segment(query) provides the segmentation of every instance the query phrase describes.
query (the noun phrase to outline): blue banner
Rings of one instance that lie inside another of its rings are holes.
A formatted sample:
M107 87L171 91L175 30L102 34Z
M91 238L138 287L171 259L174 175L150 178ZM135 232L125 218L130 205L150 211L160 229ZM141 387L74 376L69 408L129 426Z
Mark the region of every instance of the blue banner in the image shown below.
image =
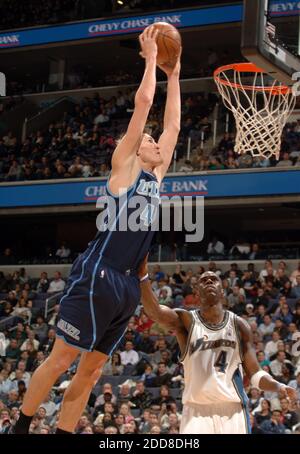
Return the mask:
M269 6L269 13L273 16L279 16L277 17L286 16L299 15L300 11L300 1L289 1L285 0L281 1L275 0L271 0Z
M15 48L27 46L31 46L51 44L61 42L95 38L107 36L127 34L140 32L147 26L159 21L163 21L168 22L179 28L208 25L241 21L242 17L242 5L233 5L235 6L212 7L199 9L179 11L160 12L156 14L132 17L107 19L76 23L65 25L55 26L13 31L12 32L0 33L0 48Z
M201 196L212 198L251 196L267 196L291 194L299 194L300 170L290 171L250 172L235 173L225 172L221 174L167 176L161 186L161 195L170 196ZM26 207L91 204L95 204L98 198L106 194L106 180L71 181L65 180L61 182L57 182L8 185L0 184L0 208L17 207Z

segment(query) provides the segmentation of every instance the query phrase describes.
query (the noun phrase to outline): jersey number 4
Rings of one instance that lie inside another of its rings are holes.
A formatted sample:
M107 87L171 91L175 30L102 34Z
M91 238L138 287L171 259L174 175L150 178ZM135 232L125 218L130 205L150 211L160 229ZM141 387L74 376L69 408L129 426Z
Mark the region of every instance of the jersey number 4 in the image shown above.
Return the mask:
M223 350L219 353L219 354L214 365L214 367L218 368L219 371L223 373L225 373L226 368L228 364L229 363L226 363L227 356L227 352Z
M156 208L155 206L151 204L147 204L140 216L140 218L143 222L145 226L149 227L152 223L156 213Z

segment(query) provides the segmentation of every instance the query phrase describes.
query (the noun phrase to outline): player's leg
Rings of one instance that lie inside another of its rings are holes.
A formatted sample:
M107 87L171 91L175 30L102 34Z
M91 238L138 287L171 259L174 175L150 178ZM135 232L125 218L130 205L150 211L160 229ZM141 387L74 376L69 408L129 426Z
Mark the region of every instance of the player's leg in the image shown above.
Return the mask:
M82 354L75 376L73 378L71 383L65 391L58 424L58 429L68 432L73 432L76 425L80 417L86 406L92 389L99 379L101 375L102 368L108 357L107 355L97 351L87 352Z
M15 429L15 433L27 433L30 423L30 419L36 412L39 406L48 393L59 376L66 371L79 354L79 350L67 344L61 339L57 338L51 353L44 363L42 363L34 373L30 381L30 383L24 398L21 410L23 415L17 423Z

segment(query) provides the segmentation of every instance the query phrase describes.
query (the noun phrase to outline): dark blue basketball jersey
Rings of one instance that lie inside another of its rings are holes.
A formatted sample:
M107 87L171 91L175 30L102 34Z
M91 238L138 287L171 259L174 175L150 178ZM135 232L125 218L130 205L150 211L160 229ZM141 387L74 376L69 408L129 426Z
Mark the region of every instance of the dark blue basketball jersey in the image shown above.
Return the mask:
M107 196L101 199L104 209L98 217L97 222L97 227L99 231L92 243L95 248L94 252L99 253L107 262L121 270L136 269L149 250L153 236L157 230L160 198L159 195L159 185L156 176L142 170L137 178L136 182L123 194L118 197L111 193L107 184Z
M159 198L159 187L156 177L150 173L141 171L135 183L120 197L113 196L108 190L107 195L102 201L103 210L97 219L98 233L87 249L74 261L60 304L59 320L57 326L57 336L62 338L71 345L87 351L96 350L108 355L112 353L125 332L129 319L133 315L140 300L140 289L137 274L138 266L147 253L158 224Z

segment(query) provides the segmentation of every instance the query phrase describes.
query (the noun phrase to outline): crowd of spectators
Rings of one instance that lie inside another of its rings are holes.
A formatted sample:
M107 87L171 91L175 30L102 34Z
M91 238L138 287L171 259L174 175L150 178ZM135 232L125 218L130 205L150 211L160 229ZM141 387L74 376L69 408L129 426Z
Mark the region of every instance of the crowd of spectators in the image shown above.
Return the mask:
M104 99L96 92L92 98L85 98L69 113L65 112L59 122L49 124L48 129L29 134L21 144L11 131L0 138L0 181L42 180L80 177L84 178L109 175L111 156L116 144L116 140L126 129L128 119L132 111L135 91L128 89L124 91L119 91L109 99ZM300 166L300 119L297 123L287 124L284 130L281 155L279 161L275 159L254 158L248 154L237 156L234 150L234 134L226 133L216 148L212 150L208 147L203 147L203 143L211 137L212 127L209 117L218 98L213 94L199 94L187 94L183 96L182 111L182 126L177 148L177 159L182 161L186 152L188 136L195 146L192 151L190 160L180 164L176 169L185 172L248 168L258 168ZM162 126L164 95L163 90L158 90L155 103L150 114L147 128L154 138L158 139Z
M74 1L68 0L51 1L47 0L28 0L20 3L18 0L5 0L1 2L0 9L0 29L4 30L16 28L23 28L33 26L59 23L79 19L80 4L85 2L78 0Z
M102 377L93 390L86 408L75 429L76 434L104 433L109 434L123 433L178 434L182 409L181 398L184 381L182 365L178 361L179 350L173 333L167 331L147 317L140 305L131 319L124 337L104 368ZM225 307L247 320L253 333L255 351L261 367L282 383L288 384L297 390L298 400L292 403L279 393L262 392L250 385L248 379L244 378L244 385L249 398L249 406L253 433L281 434L290 433L299 433L300 409L300 363L299 359L300 323L300 262L297 269L289 269L283 260L276 267L268 260L263 269L257 269L253 263L241 270L237 264L232 264L229 269L221 271L213 261L206 268L217 273L223 281ZM57 303L45 319L44 312L35 312L35 299L39 292L50 292L52 283L54 292L63 290L64 281L58 273L49 285L47 274L43 272L38 282L34 282L23 269L15 273L13 279L6 280L4 274L0 276L1 284L6 283L2 289L6 294L2 294L0 327L0 430L4 435L17 420L23 397L33 372L47 357L53 346L55 338L55 327L59 307ZM179 264L170 276L157 264L151 271L152 286L160 304L189 310L198 307L198 297L195 291L195 285L204 268L183 270ZM76 370L76 361L65 374L59 378L33 418L29 432L33 434L53 434L56 427L63 395ZM15 310L14 325L5 325L5 316ZM29 320L27 310L32 312Z
M135 91L129 89L123 92L119 91L109 99L104 99L96 92L92 98L84 98L81 103L75 105L73 111L69 113L65 112L62 119L56 123L51 123L47 130L30 134L21 144L11 132L0 138L0 181L43 180L43 179L77 177L107 176L109 172L111 156L116 144L116 140L126 128L133 107ZM194 127L199 136L203 128L207 129L208 122L207 118L216 103L216 96L210 95L206 98L202 94L188 95L184 96L183 116L193 114ZM165 95L161 90L157 90L156 100L148 120L148 129L154 137L158 138L161 128L163 112L162 107ZM183 155L184 143L184 134L178 144L178 156Z
M26 0L22 2L15 0L2 0L0 7L0 30L15 29L41 25L51 25L66 22L97 18L113 15L142 12L146 12L194 6L201 6L209 4L209 0L124 0L122 3L115 0L59 0L54 1L44 0ZM214 0L215 4L221 3L225 0ZM233 0L232 2L239 0Z

